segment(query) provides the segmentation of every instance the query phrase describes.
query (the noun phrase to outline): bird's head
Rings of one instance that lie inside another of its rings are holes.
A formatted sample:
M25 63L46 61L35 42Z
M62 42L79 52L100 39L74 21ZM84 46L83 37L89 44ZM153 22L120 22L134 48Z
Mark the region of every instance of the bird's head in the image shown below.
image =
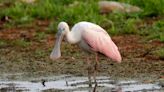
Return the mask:
M60 22L58 25L58 30L57 35L64 35L68 32L69 28L68 24L65 22Z
M63 38L69 30L69 27L67 23L65 22L60 22L58 25L58 32L56 34L56 40L55 45L50 55L50 59L54 60L58 59L61 55L60 46Z

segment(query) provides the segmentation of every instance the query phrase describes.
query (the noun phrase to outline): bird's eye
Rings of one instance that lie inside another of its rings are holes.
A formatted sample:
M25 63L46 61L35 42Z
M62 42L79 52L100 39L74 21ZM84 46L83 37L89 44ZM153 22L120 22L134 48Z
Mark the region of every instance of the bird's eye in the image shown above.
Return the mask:
M65 29L66 28L61 29L64 31Z

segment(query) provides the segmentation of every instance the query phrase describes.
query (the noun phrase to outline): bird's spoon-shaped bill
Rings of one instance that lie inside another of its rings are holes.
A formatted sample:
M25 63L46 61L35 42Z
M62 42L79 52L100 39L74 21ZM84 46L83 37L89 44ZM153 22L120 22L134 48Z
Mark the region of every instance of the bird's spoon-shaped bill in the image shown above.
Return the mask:
M57 33L56 38L57 36L56 40L55 45L50 55L50 59L55 60L61 57L61 53L60 48L61 42L63 38L62 34L58 35Z

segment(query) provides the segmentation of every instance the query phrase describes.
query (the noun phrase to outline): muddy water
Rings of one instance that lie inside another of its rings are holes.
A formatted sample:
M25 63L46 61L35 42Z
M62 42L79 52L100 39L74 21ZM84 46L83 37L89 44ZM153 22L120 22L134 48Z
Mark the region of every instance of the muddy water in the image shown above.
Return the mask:
M95 86L93 82L92 87L89 87L88 85L88 81L87 77L83 76L84 77L79 76L67 75L63 75L47 77L31 78L33 77L27 78L17 78L13 79L4 77L7 76L14 76L12 75L4 75L0 80L0 92L43 92L41 91L47 92L51 91L64 92L92 92ZM160 92L164 91L164 90L160 84L158 82L154 83L142 83L141 81L137 80L118 80L120 81L113 80L110 78L106 76L97 76L97 80L98 86L96 87L96 91L99 92L125 92L130 91L141 92L143 91ZM20 76L22 75L20 74L16 74ZM43 86L43 81L45 81L44 84Z

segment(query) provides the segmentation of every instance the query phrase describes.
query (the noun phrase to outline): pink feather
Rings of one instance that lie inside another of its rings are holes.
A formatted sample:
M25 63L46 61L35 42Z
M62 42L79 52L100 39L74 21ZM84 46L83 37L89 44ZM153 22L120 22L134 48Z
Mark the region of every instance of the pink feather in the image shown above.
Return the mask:
M105 33L107 32L103 30L91 29L89 30L88 30L84 32L83 31L82 37L92 48L93 51L99 52L103 54L109 58L111 58L113 60L118 61L116 62L120 63L122 59L119 51L118 48L107 33Z

